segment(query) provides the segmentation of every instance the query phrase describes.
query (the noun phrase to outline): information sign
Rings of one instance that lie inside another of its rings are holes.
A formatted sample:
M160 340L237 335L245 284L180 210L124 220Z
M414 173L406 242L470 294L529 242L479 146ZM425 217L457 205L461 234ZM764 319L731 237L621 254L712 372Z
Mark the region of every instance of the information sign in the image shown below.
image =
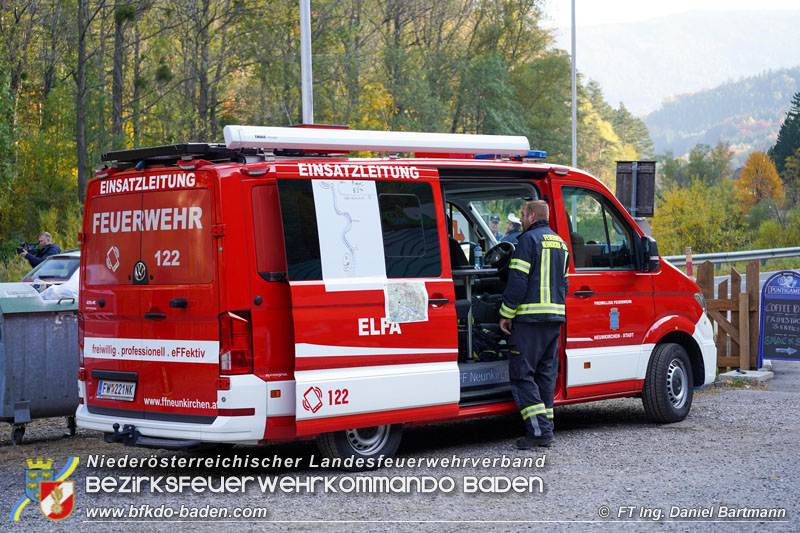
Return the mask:
M759 369L763 359L800 360L800 274L793 271L781 271L771 276L763 286L761 300L761 311L759 347Z

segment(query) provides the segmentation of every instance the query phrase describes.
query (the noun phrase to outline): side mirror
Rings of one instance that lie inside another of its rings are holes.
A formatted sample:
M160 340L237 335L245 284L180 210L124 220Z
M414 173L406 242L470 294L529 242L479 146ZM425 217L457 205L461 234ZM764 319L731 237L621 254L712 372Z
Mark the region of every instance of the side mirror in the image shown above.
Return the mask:
M660 258L657 243L651 236L643 236L642 238L643 261L642 266L644 272L657 272L660 268Z

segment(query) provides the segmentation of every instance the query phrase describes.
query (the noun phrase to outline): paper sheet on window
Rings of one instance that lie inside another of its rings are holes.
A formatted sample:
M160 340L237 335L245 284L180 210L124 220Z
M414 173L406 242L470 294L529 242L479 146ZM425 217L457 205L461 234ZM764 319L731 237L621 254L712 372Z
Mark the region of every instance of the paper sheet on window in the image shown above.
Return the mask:
M428 296L424 281L391 281L386 283L385 294L385 311L387 319L390 323L406 323L428 321Z
M327 291L378 290L385 287L386 277L382 230L375 182L366 180L312 180L321 256L322 273Z

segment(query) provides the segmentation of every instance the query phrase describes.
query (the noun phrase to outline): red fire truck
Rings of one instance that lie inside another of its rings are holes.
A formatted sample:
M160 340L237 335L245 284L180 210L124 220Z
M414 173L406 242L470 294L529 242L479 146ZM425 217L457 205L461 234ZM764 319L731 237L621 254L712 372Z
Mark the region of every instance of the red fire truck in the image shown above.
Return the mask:
M404 425L495 415L517 411L509 389L506 339L498 331L498 312L513 246L487 227L491 215L513 221L527 199L545 199L551 207L550 224L570 246L569 292L554 405L641 395L646 413L657 422L683 420L691 407L693 388L714 380L716 362L712 331L699 289L691 279L659 258L655 241L643 233L603 183L582 171L535 160L524 137L358 131L339 129L227 126L224 144L184 144L111 152L103 157L108 163L89 184L81 240L79 426L105 432L107 440L140 446L186 448L211 443L262 443L316 437L322 452L331 457L389 457L396 451ZM378 158L348 158L352 150L389 154ZM486 250L482 268L475 268L475 248Z

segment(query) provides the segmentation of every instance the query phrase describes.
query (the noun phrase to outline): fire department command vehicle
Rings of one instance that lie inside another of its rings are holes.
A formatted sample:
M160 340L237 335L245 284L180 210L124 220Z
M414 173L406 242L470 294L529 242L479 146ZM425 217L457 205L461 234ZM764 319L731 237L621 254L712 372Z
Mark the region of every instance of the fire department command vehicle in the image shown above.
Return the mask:
M113 152L103 158L110 163L89 183L81 241L80 359L78 426L106 432L106 440L148 447L188 448L209 443L261 443L315 437L323 453L331 457L371 458L395 453L405 424L463 419L517 411L509 389L506 341L498 330L498 312L514 244L498 241L486 223L492 214L519 216L525 199L544 199L551 205L550 226L570 245L569 284L555 405L641 395L647 415L659 422L681 421L691 408L693 388L714 380L716 361L711 328L697 284L659 257L655 241L643 234L604 184L579 170L529 160L526 137L352 131L340 129L227 126L224 144L186 144ZM391 153L384 158L348 158L351 150ZM474 268L475 244L486 250L483 268ZM416 158L400 159L395 154L412 152Z

